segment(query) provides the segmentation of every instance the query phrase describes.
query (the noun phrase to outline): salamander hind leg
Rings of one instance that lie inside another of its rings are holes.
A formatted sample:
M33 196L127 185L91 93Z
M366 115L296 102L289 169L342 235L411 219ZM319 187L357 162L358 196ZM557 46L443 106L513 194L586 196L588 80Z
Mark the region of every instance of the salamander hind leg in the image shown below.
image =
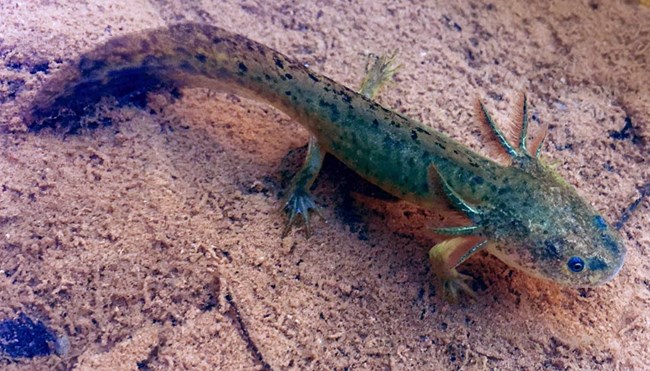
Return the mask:
M309 142L307 155L304 164L294 178L285 203L283 209L289 218L282 233L283 237L288 234L292 227L302 220L308 238L311 234L310 212L314 212L320 215L319 208L314 201L309 189L317 177L322 166L325 154L315 138L311 137ZM390 81L399 67L395 62L395 54L388 56L371 56L366 67L366 74L358 92L370 99L374 98L385 84Z
M396 64L396 53L389 55L381 55L383 56L370 55L366 67L366 73L358 93L370 99L374 99L382 87L392 79L394 75L400 67L400 65Z
M310 137L307 153L305 160L302 167L294 177L285 202L282 208L289 218L281 235L286 236L294 225L301 221L304 225L306 235L308 238L311 234L310 212L314 212L320 215L319 208L314 201L309 189L312 185L318 175L323 163L325 152L318 143L315 137Z

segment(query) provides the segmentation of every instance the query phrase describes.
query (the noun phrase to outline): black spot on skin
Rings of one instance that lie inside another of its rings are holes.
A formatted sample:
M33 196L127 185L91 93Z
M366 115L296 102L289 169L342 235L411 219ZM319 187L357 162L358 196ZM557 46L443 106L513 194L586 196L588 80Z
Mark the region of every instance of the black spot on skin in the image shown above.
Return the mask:
M207 56L201 53L199 53L195 55L195 59L201 63L205 63L207 60Z
M276 57L274 60L277 67L281 69L284 69L284 65L282 61Z
M608 267L607 265L602 259L598 258L593 258L589 260L589 269L593 271L598 270L604 270Z
M619 249L618 245L610 235L604 232L601 236L603 242L605 246L608 250L614 254L618 254L619 253Z
M436 145L443 150L446 150L446 147L442 144L441 143L436 141L435 144Z
M80 59L78 67L82 78L86 78L90 77L93 73L97 71L105 68L107 64L105 60L95 60L89 59L84 57Z
M596 215L593 220L594 224L597 228L597 229L602 231L607 229L607 225L605 221L600 215Z
M338 108L335 104L329 103L322 99L320 100L319 101L319 106L323 108L327 108L329 110L330 114L330 119L335 122L339 120L340 116L340 113Z
M113 71L108 74L108 82L92 89L87 88L88 91L97 90L97 95L110 96L115 97L119 105L132 104L141 108L146 106L147 102L146 97L148 92L165 88L174 88L162 81L156 76L149 73L149 69L142 67L136 67ZM85 95L85 91L76 89L75 93L77 100L81 96ZM96 95L95 99L99 98Z
M469 165L476 168L480 168L480 165L472 161L469 161Z
M195 73L196 72L196 68L193 65L186 61L183 61L179 66L180 69L187 72L191 73Z
M289 80L293 79L293 76L291 74L287 73L286 72L285 77Z
M426 130L420 127L416 127L415 130L416 130L420 133L430 136L433 134L430 133Z
M320 80L314 75L312 73L308 73L308 77L314 81L315 82L319 82Z
M391 120L390 123L391 126L399 128L401 127L401 124L393 120Z
M341 91L340 90L339 95L341 95L343 101L347 103L349 103L351 102L351 98L349 94L348 95L345 91Z
M248 68L247 67L243 62L239 62L238 67L239 71L243 74L247 73L248 72Z
M265 79L267 80L271 80L271 76L267 74L265 74Z
M186 49L187 48L181 47L179 46L179 47L174 48L174 51L179 55L190 55L193 54Z
M411 130L411 138L415 141L417 141L418 137L418 135L416 131L415 130Z
M212 43L214 44L218 44L222 42L223 40L223 39L219 37L215 37L212 39Z
M373 127L377 128L379 127L379 123L377 119L373 119L372 123L373 125Z
M148 55L142 60L141 65L144 67L155 67L160 65L160 60L157 56L153 55Z
M292 95L291 91L285 91L285 95L290 96Z
M505 187L500 187L497 192L497 194L501 195L508 194L512 193L512 188L508 186L503 186Z
M480 185L484 183L484 179L482 177L478 176L473 176L475 177L472 177L471 181L473 184Z
M559 238L552 238L545 241L544 244L544 251L542 257L546 259L560 259L560 254L559 252L563 245L564 241Z

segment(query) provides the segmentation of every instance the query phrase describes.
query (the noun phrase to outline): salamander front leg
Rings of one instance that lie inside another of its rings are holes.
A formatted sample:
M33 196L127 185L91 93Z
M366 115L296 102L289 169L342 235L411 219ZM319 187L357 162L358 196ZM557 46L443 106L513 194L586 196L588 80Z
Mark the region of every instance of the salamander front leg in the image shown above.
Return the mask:
M436 244L429 252L429 260L433 271L440 279L443 297L448 301L456 302L461 291L475 297L473 290L468 286L467 282L473 279L469 276L457 272L456 267L472 255L486 246L487 240L481 236L481 227L477 225L439 228L435 229L437 233L450 235L455 237ZM429 184L432 189L438 189L456 209L461 211L470 219L474 221L481 218L481 211L475 206L464 200L449 184L435 166L431 165L429 169Z
M474 292L467 283L472 280L472 277L459 273L455 268L477 251L484 247L487 241L479 237L470 236L472 237L459 237L444 241L431 248L429 252L429 260L433 271L440 280L443 298L448 301L453 302L457 302L460 291L464 292L474 298L475 296Z
M303 166L294 177L292 184L288 192L288 196L284 204L283 209L288 216L288 220L282 233L282 236L286 236L293 226L301 219L304 225L307 238L311 235L310 212L312 211L320 215L319 208L313 200L312 196L309 190L318 175L323 163L325 152L318 143L315 137L311 136L309 141L307 153Z

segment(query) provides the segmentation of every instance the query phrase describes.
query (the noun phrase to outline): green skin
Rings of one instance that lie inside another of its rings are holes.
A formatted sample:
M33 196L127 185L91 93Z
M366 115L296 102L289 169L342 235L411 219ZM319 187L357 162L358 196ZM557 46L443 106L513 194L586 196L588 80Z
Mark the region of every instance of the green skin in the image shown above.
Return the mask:
M430 252L430 261L449 294L455 296L458 289L469 291L464 278L454 268L483 247L508 264L535 276L572 286L591 286L605 283L618 272L624 261L625 249L618 235L574 189L538 159L539 151L531 156L526 145L527 113L524 99L523 127L519 147L514 147L504 138L483 107L483 115L513 163L509 166L503 166L474 152L446 136L415 121L383 107L371 100L377 89L392 73L387 63L374 66L359 94L309 69L272 49L246 38L212 26L193 24L182 24L117 38L81 56L78 64L62 72L39 92L27 117L31 130L38 130L46 126L62 126L87 113L103 95L129 98L152 89L175 87L205 87L234 93L245 97L267 102L286 113L309 130L312 136L305 165L296 176L285 208L290 217L285 233L300 219L309 227L309 211L317 209L308 192L321 167L325 152L333 155L361 176L395 196L425 208L434 208L442 202L448 202L467 215L473 225L438 229L439 233L460 236L437 245Z

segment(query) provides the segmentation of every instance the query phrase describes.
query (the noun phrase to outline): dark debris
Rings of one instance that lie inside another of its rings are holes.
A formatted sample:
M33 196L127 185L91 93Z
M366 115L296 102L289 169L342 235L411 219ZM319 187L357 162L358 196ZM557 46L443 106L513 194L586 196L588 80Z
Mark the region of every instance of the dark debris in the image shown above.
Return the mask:
M24 313L20 313L17 319L9 319L0 321L0 352L5 354L12 358L31 358L39 356L47 356L56 351L57 339L53 331L45 326L41 321L35 322Z
M620 131L610 130L608 133L611 138L617 140L631 140L632 144L639 145L643 143L643 137L638 134L637 130L633 124L630 115L626 116L624 121L625 123L623 127Z
M650 196L650 183L647 183L639 189L640 194L641 194L639 198L632 202L624 211L619 220L615 225L615 229L620 230L629 219L634 212L642 201L646 197Z

